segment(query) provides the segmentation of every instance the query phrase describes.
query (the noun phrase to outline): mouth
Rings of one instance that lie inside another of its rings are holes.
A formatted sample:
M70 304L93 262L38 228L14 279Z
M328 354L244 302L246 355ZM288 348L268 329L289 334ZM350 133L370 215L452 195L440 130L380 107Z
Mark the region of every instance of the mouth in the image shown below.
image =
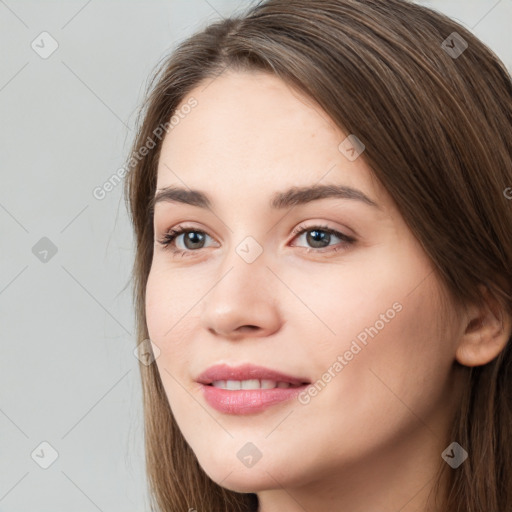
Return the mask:
M296 387L312 383L304 378L292 376L281 372L260 366L250 364L246 364L235 367L228 366L227 363L210 367L205 371L196 379L199 383L223 389L235 390L246 389L266 389Z
M298 384L292 384L288 382L280 381L275 381L267 379L250 379L246 380L218 380L206 385L222 389L234 391L237 390L245 390L268 389L281 388L279 389L295 388L308 383Z
M224 364L211 367L201 374L196 380L202 387L205 400L212 407L225 414L249 414L259 412L273 405L289 400L297 395L311 383L308 379L289 375L266 368L249 364L233 367Z

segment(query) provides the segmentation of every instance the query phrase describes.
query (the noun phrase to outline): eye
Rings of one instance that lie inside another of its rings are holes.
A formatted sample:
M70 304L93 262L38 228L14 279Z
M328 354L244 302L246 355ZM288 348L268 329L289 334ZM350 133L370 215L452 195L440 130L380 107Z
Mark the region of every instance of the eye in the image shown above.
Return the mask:
M163 247L168 249L176 255L187 256L196 251L203 248L205 237L210 237L203 231L192 228L186 228L182 226L178 226L170 230L158 241ZM183 236L183 242L185 245L185 249L176 248L176 241Z
M356 239L324 225L305 226L301 225L294 229L292 234L299 239L304 236L305 240L312 247L305 247L307 252L336 252L354 243ZM332 241L333 237L341 240L341 247L334 248L327 251L311 250L314 249L322 249L329 246Z

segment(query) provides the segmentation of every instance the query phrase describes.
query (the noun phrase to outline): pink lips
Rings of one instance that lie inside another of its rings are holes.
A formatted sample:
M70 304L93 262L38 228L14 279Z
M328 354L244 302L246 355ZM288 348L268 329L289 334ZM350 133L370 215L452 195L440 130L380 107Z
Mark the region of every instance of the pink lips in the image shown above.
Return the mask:
M310 383L307 379L295 377L262 367L246 364L234 368L224 364L210 367L196 379L201 384L205 399L210 406L223 413L243 415L259 412L273 405L290 399L298 395ZM288 383L295 387L284 388L228 390L212 386L211 382L233 380L241 381L254 379Z
M286 382L295 385L300 385L309 382L309 380L291 376L272 370L262 367L250 364L246 364L236 367L231 367L225 364L210 367L197 378L197 382L204 384L210 384L214 381L225 380L235 380L264 379L279 382Z

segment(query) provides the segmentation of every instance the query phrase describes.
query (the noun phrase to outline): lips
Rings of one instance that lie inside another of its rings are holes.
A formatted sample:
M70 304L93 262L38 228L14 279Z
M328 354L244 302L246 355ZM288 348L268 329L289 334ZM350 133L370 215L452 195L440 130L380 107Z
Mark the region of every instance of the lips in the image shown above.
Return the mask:
M212 366L198 376L196 382L206 385L210 385L214 382L225 381L241 381L258 380L273 381L277 383L286 383L292 386L300 386L306 384L310 384L309 380L304 378L288 375L281 372L263 367L250 364L246 364L235 367L231 367L225 364Z
M223 364L210 367L197 378L197 382L201 385L201 389L205 400L211 407L224 414L237 415L243 415L260 413L272 406L289 402L310 385L310 381L304 378L288 375L278 371L258 366L246 364L237 367L233 367Z

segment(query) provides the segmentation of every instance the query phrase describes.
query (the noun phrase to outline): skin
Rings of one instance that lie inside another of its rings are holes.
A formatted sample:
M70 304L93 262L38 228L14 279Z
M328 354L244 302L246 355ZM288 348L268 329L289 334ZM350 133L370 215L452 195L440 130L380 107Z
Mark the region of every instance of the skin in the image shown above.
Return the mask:
M383 186L374 178L362 156L351 162L337 148L348 134L339 129L319 106L270 74L229 72L194 89L182 103L194 96L199 105L166 135L159 160L157 190L172 184L205 191L211 198L212 210L174 202L157 203L154 218L155 240L154 256L147 286L146 312L150 339L162 350L156 362L171 407L179 427L205 472L219 485L241 492L257 492L260 502L260 512L317 510L401 512L437 510L426 503L443 450L448 446L447 433L459 397L461 376L455 362L471 365L488 363L503 347L506 334L501 335L491 312L474 306L461 316L440 303L443 290L432 263L402 218ZM248 416L226 415L209 407L195 378L208 367L220 363L236 365L248 362L317 381L348 350L357 335L374 324L397 302L403 308L344 366L306 406L293 399ZM354 199L326 198L282 211L270 209L269 199L276 191L318 183L347 185L359 189L379 205L377 209ZM175 240L176 247L190 254L178 257L158 243L167 231L181 223L206 235L202 246L186 244L183 234ZM307 236L320 224L357 239L349 245L333 235L324 249ZM264 251L253 263L246 263L235 250L248 235L254 238ZM251 441L263 455L250 469L236 457L239 450ZM311 231L294 237L291 230L302 224Z

